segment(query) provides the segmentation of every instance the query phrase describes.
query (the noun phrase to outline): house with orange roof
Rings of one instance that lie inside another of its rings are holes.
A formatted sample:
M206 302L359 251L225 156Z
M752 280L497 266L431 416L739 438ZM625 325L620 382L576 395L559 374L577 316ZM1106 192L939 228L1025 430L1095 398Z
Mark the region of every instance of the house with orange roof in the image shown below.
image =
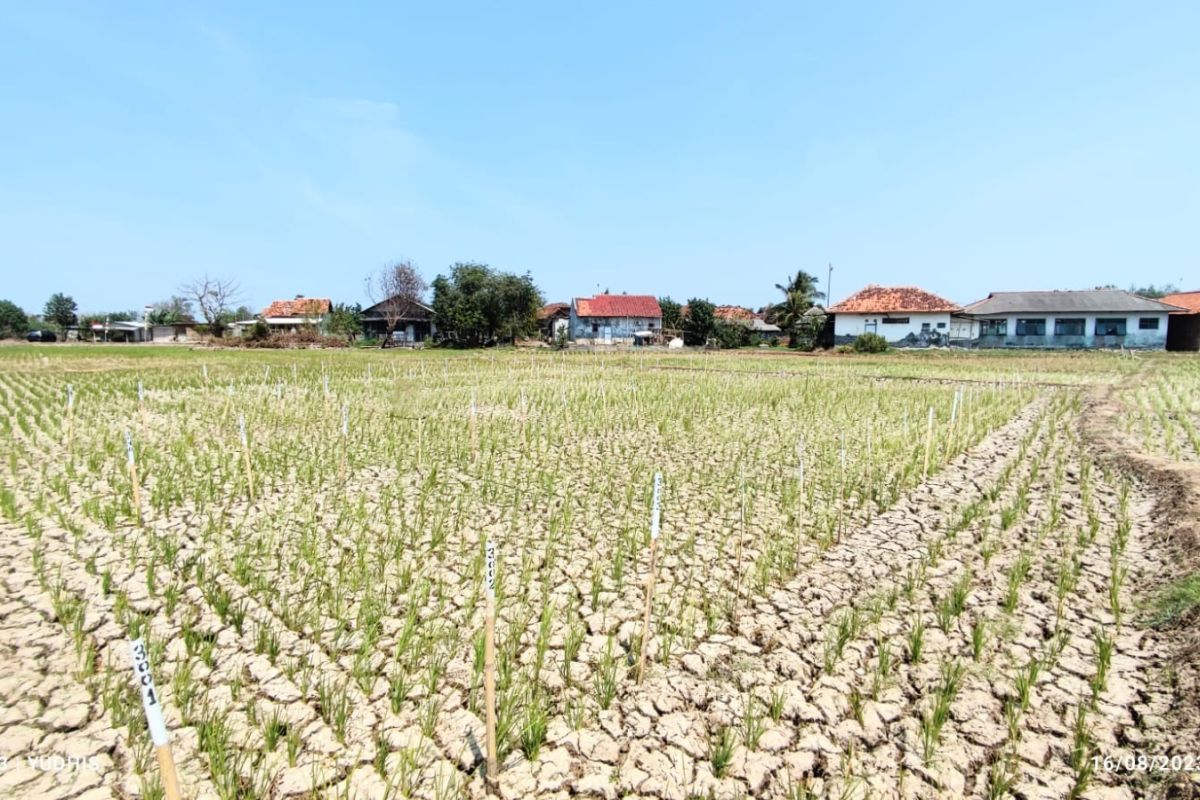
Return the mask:
M274 300L261 312L260 317L270 328L274 332L282 332L295 331L308 326L322 327L327 320L332 308L332 301L327 298L310 298L298 294L292 300ZM255 324L256 320L242 320L234 323L235 330L243 330Z
M948 343L952 315L962 312L962 306L916 286L881 286L871 284L826 309L834 318L834 342L844 343L866 333L882 335L890 344L919 346Z
M1172 351L1200 351L1200 290L1195 291L1181 292L1163 296L1160 301L1179 309L1168 314L1166 349Z
M570 336L576 342L592 344L624 344L649 343L662 334L662 312L657 299L652 295L601 294L591 297L575 297L570 308L569 324Z

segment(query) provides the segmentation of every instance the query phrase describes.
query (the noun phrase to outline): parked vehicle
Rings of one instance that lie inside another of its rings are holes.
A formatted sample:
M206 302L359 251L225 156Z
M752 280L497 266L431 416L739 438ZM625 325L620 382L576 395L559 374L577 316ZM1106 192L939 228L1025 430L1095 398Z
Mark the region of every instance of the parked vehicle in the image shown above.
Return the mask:
M46 330L35 330L27 333L25 339L30 342L57 342L57 335L52 331Z

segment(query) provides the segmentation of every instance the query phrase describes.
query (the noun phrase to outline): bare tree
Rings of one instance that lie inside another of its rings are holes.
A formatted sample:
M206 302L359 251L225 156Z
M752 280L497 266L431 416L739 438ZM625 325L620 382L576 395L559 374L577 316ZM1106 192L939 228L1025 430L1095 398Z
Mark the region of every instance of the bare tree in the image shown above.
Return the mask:
M182 296L196 305L213 335L218 337L222 336L225 329L230 320L231 306L238 301L240 290L235 281L212 279L206 273L204 277L180 286L178 290Z
M415 305L421 302L428 285L417 268L411 261L405 260L386 265L377 272L366 279L367 294L383 318L387 330L381 342L381 347L386 347L390 342L394 330L404 318L411 314Z

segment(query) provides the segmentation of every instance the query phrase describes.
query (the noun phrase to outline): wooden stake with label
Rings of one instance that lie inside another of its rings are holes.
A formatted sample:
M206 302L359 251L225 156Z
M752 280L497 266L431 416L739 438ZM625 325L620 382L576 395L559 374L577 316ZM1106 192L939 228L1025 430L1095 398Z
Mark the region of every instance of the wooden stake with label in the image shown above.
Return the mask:
M496 574L496 551L494 542L488 538L485 547L485 577L486 597L485 620L485 673L484 677L486 714L486 767L488 784L495 787L498 777L498 765L496 731L496 678L495 626L496 604L495 586Z
M161 774L164 793L166 800L181 800L177 773L162 712L161 698L157 691L152 677L147 649L143 640L139 638L131 642L131 651L134 678L139 687L150 737L154 747Z
M656 579L656 566L657 540L659 536L661 508L661 472L654 475L650 539L649 572L647 578L640 651L637 678L637 683L641 684L644 678L654 594Z
M134 450L130 434L127 429L124 434L127 454L128 469L132 488L132 500L136 516L137 522L140 527L143 523L140 494L140 487Z
M243 455L244 467L249 499L252 504L255 499L254 486L251 465L250 451L248 445L248 435L244 415L239 415L239 429L240 439Z

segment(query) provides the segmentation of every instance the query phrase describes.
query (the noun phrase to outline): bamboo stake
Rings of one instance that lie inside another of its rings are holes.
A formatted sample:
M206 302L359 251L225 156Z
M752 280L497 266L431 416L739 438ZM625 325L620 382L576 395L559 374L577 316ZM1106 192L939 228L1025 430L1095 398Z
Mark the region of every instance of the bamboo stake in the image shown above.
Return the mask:
M495 630L496 599L495 594L496 563L495 542L488 538L485 549L485 574L486 596L485 623L485 681L487 782L495 788L498 778L498 766L496 732L496 688L495 673L496 669Z
M164 793L166 800L181 800L177 773L162 712L161 701L154 684L150 668L148 652L142 638L131 641L131 651L134 677L141 691L142 701L151 740L154 746L161 774Z
M73 384L68 383L67 386L67 401L66 405L67 415L67 439L66 443L68 452L71 452L73 443L73 411L75 403L75 398Z
M471 459L473 464L478 461L479 451L477 421L477 408L475 394L472 392L469 413L469 422L471 446Z
M801 562L803 537L801 529L800 512L801 507L804 502L805 482L805 441L802 435L797 445L798 466L797 475L798 488L795 526L796 524L796 549L795 564L796 572L799 573Z
M846 455L845 432L843 429L840 438L839 459L840 467L839 471L838 512L835 541L840 544L844 519L844 509L846 497Z
M147 428L145 404L144 389L143 381L139 380L137 386L137 390L139 413L139 420L143 436L145 437L147 432Z
M932 442L933 428L934 410L931 405L928 410L927 421L927 427L923 468L923 480L928 477L929 464Z
M127 429L124 434L127 454L128 467L132 489L132 498L138 525L141 526L143 522L140 493L140 487L133 445L129 431Z
M660 500L661 496L661 473L655 473L653 487L652 513L650 535L649 573L647 579L640 652L637 679L637 683L641 684L644 678L646 658L647 654L654 592L656 580L656 564L657 540L659 535L661 510Z
M348 404L343 404L341 418L341 444L339 462L339 481L344 484L347 480L348 444Z
M239 415L239 428L240 440L243 453L243 460L249 498L252 504L255 500L255 496L253 479L251 465L250 451L248 445L248 437L244 415Z

